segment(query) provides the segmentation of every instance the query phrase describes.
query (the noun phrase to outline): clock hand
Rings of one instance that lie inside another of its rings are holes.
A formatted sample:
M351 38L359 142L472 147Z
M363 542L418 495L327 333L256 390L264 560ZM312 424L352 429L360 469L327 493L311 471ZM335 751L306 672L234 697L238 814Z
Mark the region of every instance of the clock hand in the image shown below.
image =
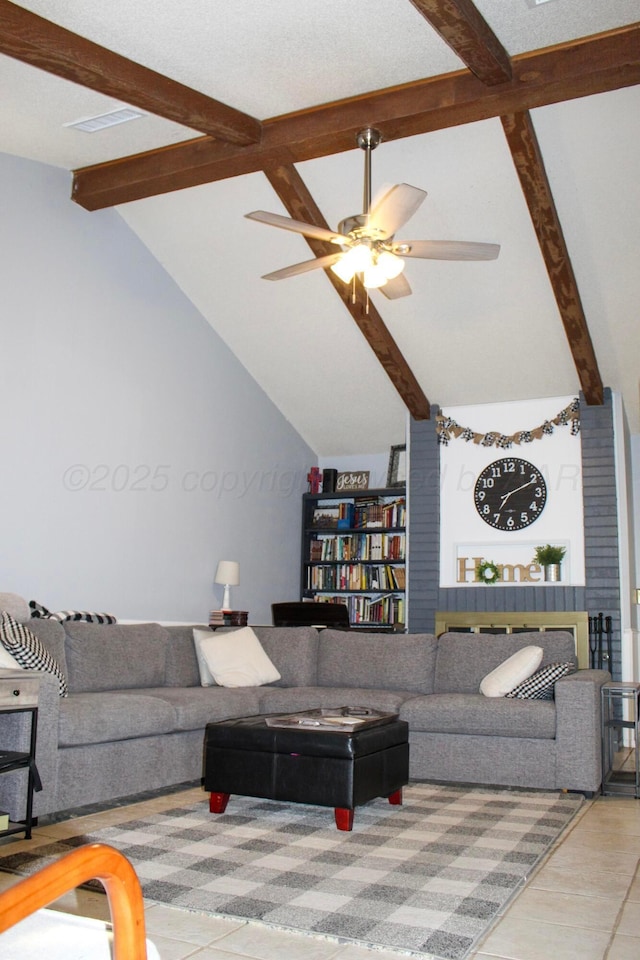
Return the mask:
M510 496L536 482L534 479L509 492L501 497L501 509L503 508L505 503Z

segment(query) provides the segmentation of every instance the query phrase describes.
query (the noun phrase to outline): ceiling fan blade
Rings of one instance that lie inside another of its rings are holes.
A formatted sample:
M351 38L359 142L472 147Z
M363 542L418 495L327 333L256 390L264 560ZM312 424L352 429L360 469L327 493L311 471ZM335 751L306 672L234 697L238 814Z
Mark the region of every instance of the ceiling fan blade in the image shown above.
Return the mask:
M390 280L379 289L384 296L391 300L397 299L411 294L412 290L404 274L402 273Z
M284 279L308 272L320 268L329 268L343 256L342 251L322 257L313 259L289 266L263 276L262 279L271 280L277 280Z
M394 186L390 189L376 202L369 215L369 227L373 228L382 239L390 237L415 214L427 195L425 190L403 183Z
M343 235L334 232L322 227L317 226L276 214L271 213L264 211L258 210L245 214L245 217L257 221L305 235L337 244L343 244L348 241Z
M392 252L402 257L445 260L492 260L498 257L501 245L478 242L450 241L398 241L392 244Z

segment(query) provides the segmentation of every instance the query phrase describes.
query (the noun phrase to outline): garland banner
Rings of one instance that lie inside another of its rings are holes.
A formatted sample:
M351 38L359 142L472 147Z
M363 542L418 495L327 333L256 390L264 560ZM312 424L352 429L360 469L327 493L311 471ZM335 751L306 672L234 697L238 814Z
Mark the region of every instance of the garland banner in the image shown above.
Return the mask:
M511 448L514 444L518 445L531 442L553 433L556 426L570 426L572 437L580 433L580 405L579 398L575 398L570 405L561 411L551 420L547 420L535 429L518 431L508 436L495 431L491 431L483 434L461 426L453 419L442 414L436 415L436 429L439 443L447 445L452 438L459 438L486 447L494 446L501 449Z

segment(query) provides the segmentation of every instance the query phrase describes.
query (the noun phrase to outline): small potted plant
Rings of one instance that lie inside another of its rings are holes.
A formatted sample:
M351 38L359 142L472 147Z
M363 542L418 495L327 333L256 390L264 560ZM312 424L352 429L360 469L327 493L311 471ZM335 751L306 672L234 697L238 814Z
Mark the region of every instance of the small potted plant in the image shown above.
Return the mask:
M535 547L534 562L543 567L545 581L552 582L561 580L561 564L566 552L566 548L561 546L546 544L547 545Z

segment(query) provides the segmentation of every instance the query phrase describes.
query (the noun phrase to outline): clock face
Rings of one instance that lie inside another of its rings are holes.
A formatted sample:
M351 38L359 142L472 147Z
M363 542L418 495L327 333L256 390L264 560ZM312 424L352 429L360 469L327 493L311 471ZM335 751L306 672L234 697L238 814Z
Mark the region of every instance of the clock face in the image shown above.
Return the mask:
M527 461L512 456L490 463L479 475L474 488L474 500L476 509L482 520L496 529L508 532L524 529L536 521L543 511L546 501L546 485L540 470Z

